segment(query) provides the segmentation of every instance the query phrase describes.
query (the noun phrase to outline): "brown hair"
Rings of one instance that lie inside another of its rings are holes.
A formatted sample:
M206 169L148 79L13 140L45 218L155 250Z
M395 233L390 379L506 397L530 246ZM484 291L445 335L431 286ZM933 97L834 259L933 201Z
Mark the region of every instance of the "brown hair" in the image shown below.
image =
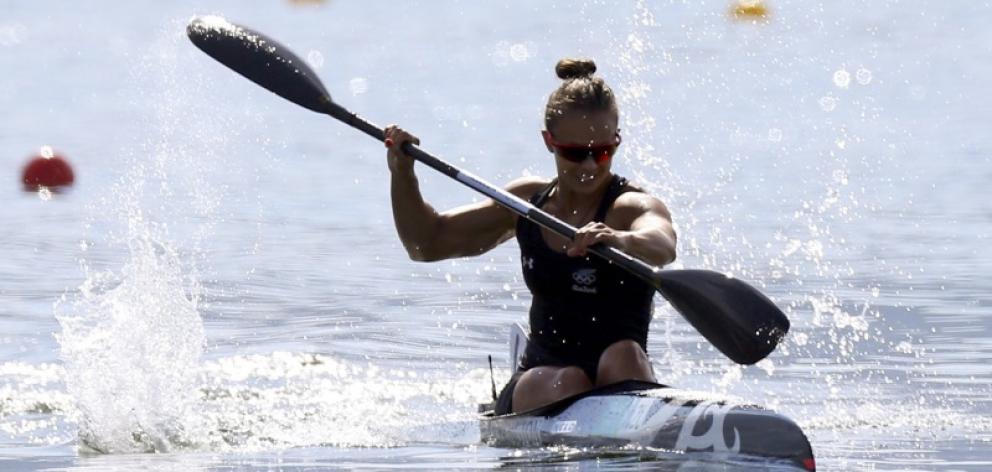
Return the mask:
M596 64L590 59L563 58L557 63L555 69L557 76L564 81L549 97L545 113L545 128L550 131L561 115L569 111L610 111L617 112L617 105L613 92L602 78L593 76L596 70Z

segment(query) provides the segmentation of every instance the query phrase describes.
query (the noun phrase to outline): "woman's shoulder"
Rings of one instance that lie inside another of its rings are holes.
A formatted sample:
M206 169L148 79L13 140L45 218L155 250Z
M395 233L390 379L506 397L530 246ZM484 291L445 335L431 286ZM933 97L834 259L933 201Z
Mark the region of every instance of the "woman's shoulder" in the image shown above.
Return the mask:
M508 183L505 187L507 191L520 198L528 199L546 187L551 183L551 179L538 176L523 176Z
M667 205L659 198L651 194L642 186L634 183L628 182L623 191L614 201L612 206L614 210L618 210L634 217L648 211L659 213L666 215L670 215Z

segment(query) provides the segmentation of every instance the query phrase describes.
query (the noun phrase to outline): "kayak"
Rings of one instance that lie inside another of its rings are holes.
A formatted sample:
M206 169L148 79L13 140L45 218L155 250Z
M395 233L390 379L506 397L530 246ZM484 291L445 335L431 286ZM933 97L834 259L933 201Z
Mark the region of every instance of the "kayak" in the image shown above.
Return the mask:
M809 471L815 471L815 463L811 445L802 430L790 419L765 408L702 392L689 391L650 382L626 381L604 386L525 412L495 416L491 404L480 405L480 429L482 442L495 447L541 447L554 446L587 447L643 447L667 451L693 453L698 452L728 456L740 455L787 462ZM512 360L521 352L520 330L515 330L511 342Z
M542 447L559 445L577 447L644 447L677 452L703 452L730 455L741 455L786 461L810 471L816 470L811 446L801 429L790 419L766 409L753 405L741 404L703 394L642 381L626 381L595 389L527 412L497 416L491 410L482 412L480 427L482 442L495 447Z

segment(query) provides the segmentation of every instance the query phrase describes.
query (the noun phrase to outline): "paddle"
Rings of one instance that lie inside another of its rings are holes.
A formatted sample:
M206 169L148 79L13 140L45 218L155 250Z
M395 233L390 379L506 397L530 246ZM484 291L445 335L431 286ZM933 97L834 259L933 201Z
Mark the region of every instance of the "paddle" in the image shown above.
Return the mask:
M700 333L729 358L740 364L753 364L769 355L789 329L789 321L773 302L754 288L742 281L716 272L703 270L660 270L611 247L594 245L589 251L625 269L655 287ZM258 32L228 22L219 16L193 18L187 28L187 35L197 47L215 59L252 81L301 106L334 117L380 141L384 140L384 129L365 120L332 101L315 72L301 59L281 44ZM413 158L487 196L511 211L567 238L574 239L575 228L519 198L447 163L410 143L404 143L403 150Z

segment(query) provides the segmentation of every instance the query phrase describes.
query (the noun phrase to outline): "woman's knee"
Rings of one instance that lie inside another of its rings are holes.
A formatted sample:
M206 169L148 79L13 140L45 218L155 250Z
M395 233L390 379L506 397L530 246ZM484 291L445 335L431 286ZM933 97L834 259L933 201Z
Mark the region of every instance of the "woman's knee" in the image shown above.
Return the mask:
M554 378L552 387L563 392L569 392L565 396L587 390L593 386L592 381L582 368L575 366L570 366L559 369Z
M600 357L600 366L604 363L610 363L618 361L623 363L638 362L648 362L647 355L639 343L628 339L615 342L605 349Z
M633 340L621 340L610 345L601 355L597 373L597 384L603 385L631 379L638 380L655 381L651 365L647 355L641 346Z
M512 396L512 411L519 412L540 406L583 392L592 388L594 384L580 367L574 367L554 368L550 367L537 367L529 370L522 375L516 384Z

